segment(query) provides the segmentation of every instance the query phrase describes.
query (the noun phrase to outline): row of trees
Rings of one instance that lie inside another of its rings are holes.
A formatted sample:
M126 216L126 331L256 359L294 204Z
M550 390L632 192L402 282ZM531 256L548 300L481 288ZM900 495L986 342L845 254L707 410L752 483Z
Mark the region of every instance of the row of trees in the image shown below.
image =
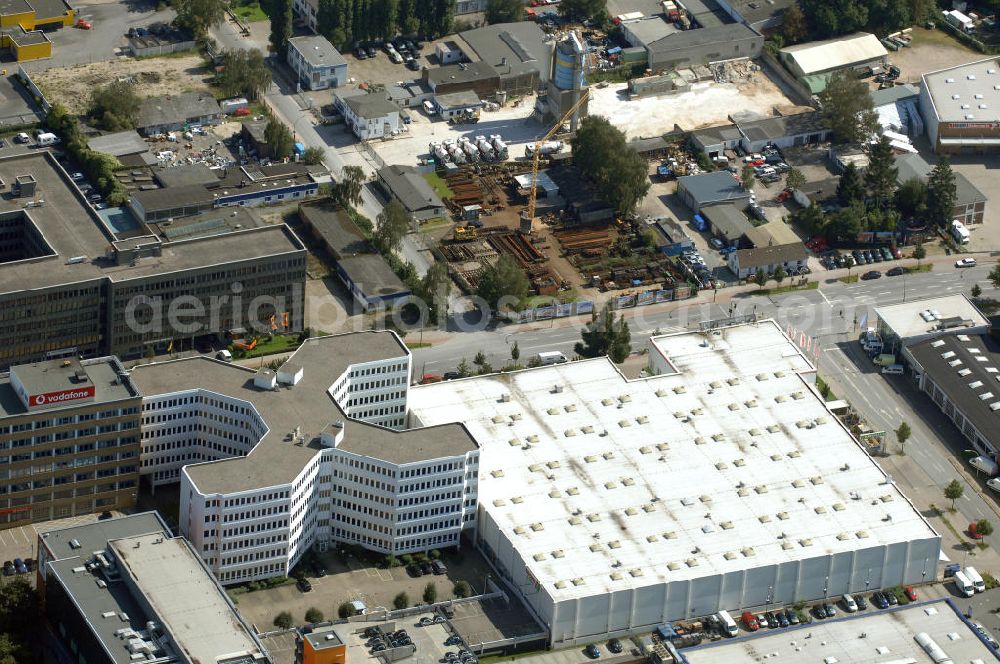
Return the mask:
M932 15L937 6L935 0L800 0L785 11L781 34L786 42L795 43L808 40L819 40L861 31L867 31L885 35L920 22Z
M447 34L451 31L454 17L454 0L319 0L317 18L317 30L334 44L348 49L354 42L391 38L398 34L411 35L419 34L431 38ZM270 0L274 2L286 2L291 0Z

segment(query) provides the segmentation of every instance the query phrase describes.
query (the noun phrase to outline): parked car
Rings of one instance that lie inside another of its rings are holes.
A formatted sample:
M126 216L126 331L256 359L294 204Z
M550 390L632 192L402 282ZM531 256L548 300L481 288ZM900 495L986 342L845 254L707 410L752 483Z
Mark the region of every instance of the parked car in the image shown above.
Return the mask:
M890 606L894 606L898 605L899 601L897 597L894 592L888 591L890 592L884 592L883 594Z
M23 574L28 572L28 569L24 562L21 558L15 558L13 562L15 570L18 574Z
M710 241L711 244L715 249L720 250L723 248L724 244L720 239L716 238L711 238Z
M358 60L362 60L367 59L367 50L360 46L357 46L354 50L354 55Z
M883 260L889 261L895 259L892 253L888 247L881 247L880 250L883 256Z
M780 627L784 628L785 627L789 627L790 623L786 615L781 611L775 612L775 615L777 620Z
M876 279L881 278L882 274L880 271L874 270L870 270L872 271L865 272L861 277L862 280L872 280Z
M824 612L825 610L826 617L832 617L836 616L836 610L833 605L829 603L825 603L823 606Z
M872 596L872 603L880 609L885 609L889 607L889 603L884 594L880 591L876 591Z
M756 631L761 627L755 616L750 611L744 611L741 617L741 619L744 625L745 629L752 632Z
M15 568L12 561L4 561L3 568L3 575L8 576L15 574Z
M407 68L413 71L420 71L420 65L416 59L408 56L405 62Z
M980 540L984 537L978 531L977 523L974 522L969 525L968 529L968 533L971 538L975 540Z
M863 595L859 594L854 596L853 596L856 604L859 611L867 610L868 605Z
M896 266L887 271L886 275L891 277L894 276L899 276L904 274L905 270L900 266Z
M771 627L770 626L765 614L757 614L756 617L758 623L760 627L765 628Z
M800 621L797 611L790 609L785 610L786 617L791 625L799 625Z
M955 268L967 268L976 266L976 259L972 258L964 258L955 262Z
M623 649L622 643L616 638L611 638L607 643L607 649L612 653L622 653Z
M433 573L433 569L429 561L421 561L419 564L419 568L423 574L428 575Z
M420 568L418 564L413 563L406 567L407 572L411 577L416 578L423 576L423 573Z
M904 589L904 593L908 599L912 602L917 601L918 597L916 591L911 587L909 586Z
M815 618L820 619L825 619L827 616L824 607L821 605L815 605L812 609L811 613Z
M296 587L302 592L308 592L312 590L312 586L310 582L304 577L300 577L296 583Z
M435 575L442 575L447 573L447 569L443 562L439 560L434 560L431 564L432 570Z
M596 659L600 658L600 652L595 644L589 644L585 649L585 653L588 657L592 659Z

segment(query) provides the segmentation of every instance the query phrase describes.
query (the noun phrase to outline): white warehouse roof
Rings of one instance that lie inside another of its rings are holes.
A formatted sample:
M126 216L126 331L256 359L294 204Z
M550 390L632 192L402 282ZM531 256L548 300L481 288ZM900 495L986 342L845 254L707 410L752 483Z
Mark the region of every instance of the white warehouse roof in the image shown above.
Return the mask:
M964 294L954 294L945 296L918 300L875 308L875 314L886 328L902 340L934 334L946 331L963 332L971 328L977 328L983 331L989 326L989 321Z
M1000 63L995 56L945 69L927 73L922 76L923 86L930 98L934 112L940 122L966 122L973 120L978 123L994 123L1000 119Z
M606 358L414 387L410 393L411 414L423 425L462 421L484 450L480 471L480 505L514 545L531 574L555 602L631 588L697 578L887 544L938 536L813 393L807 376L816 370L772 320L703 333L683 333L653 338L650 353L662 355L675 372L638 380L626 380Z
M801 71L806 75L848 67L880 58L887 58L887 51L877 37L869 33L855 33L855 34L828 40L807 43L788 47L781 49L783 56L793 59Z

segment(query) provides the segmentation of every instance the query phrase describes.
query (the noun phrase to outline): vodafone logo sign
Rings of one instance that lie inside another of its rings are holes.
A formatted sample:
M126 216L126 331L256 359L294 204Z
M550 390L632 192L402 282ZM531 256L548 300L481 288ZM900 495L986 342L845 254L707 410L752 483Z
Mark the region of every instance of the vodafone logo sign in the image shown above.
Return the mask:
M84 388L65 390L54 392L44 393L30 396L28 401L29 405L33 407L61 403L94 397L96 392L94 386L89 386Z

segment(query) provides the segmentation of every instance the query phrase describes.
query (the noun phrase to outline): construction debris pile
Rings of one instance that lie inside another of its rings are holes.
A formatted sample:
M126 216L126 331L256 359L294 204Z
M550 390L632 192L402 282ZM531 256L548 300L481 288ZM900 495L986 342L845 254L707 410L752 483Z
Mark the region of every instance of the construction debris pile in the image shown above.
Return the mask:
M720 83L736 83L749 82L755 80L757 72L760 72L760 66L748 59L736 60L715 63L710 65L715 82Z

